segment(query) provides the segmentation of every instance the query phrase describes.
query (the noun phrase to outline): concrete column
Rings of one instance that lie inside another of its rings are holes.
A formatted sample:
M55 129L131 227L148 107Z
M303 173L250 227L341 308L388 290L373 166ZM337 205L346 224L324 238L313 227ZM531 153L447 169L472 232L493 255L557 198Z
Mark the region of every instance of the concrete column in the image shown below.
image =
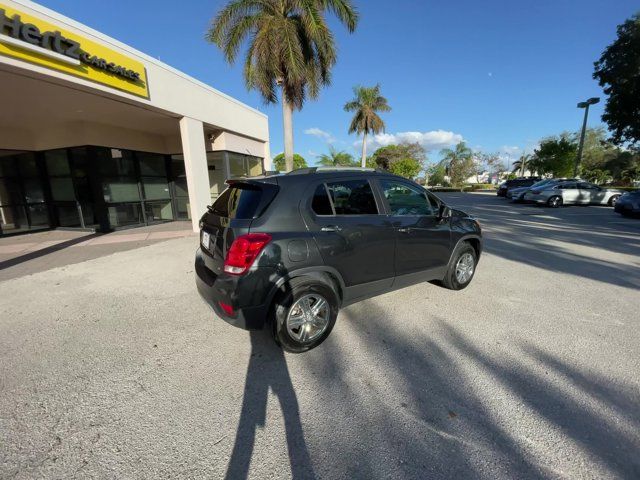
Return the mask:
M272 163L272 159L270 153L270 145L269 141L268 141L264 143L264 149L263 162L264 168L266 171L274 169Z
M199 230L199 220L206 211L206 207L211 203L209 179L203 126L202 122L184 116L179 123L180 127L181 139L189 197L191 218L194 232Z

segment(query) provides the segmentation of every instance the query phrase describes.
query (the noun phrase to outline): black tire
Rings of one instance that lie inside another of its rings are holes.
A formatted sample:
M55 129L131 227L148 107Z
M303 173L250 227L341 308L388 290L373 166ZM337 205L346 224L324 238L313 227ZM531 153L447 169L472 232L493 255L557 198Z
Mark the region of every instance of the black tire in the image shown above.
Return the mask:
M558 208L562 206L563 204L563 200L561 196L551 196L547 201L547 205L551 208Z
M620 195L612 195L609 200L608 203L609 206L614 207L620 197Z
M461 290L467 287L471 282L475 273L477 265L477 255L475 250L468 242L461 242L457 247L452 256L452 258L445 276L441 281L441 285L446 288L452 290ZM456 271L459 262L463 256L467 255L468 253L473 260L473 265L470 277L464 282L459 281Z
M315 279L303 278L294 278L284 286L282 291L277 295L272 308L272 332L275 342L287 352L296 353L303 353L320 345L329 335L335 323L338 313L338 296L332 287ZM328 307L328 323L325 329L316 337L309 341L303 342L291 335L286 324L290 309L304 296L318 296L326 300Z

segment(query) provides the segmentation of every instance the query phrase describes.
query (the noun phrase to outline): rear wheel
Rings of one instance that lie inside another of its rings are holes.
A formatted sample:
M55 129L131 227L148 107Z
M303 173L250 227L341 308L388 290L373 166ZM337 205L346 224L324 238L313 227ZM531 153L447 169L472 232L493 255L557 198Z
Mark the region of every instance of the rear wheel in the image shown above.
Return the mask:
M615 195L611 196L608 202L608 205L614 207L616 204L620 196L621 195Z
M285 289L275 300L273 314L273 333L275 341L286 351L294 353L301 353L316 347L328 337L335 323L338 312L338 302L337 295L331 287L325 284L311 280L301 278L295 279L285 285Z
M547 204L549 207L554 208L558 208L562 206L563 202L563 200L561 196L553 196L548 199Z
M463 242L458 246L454 252L452 260L447 272L441 283L446 288L453 290L460 290L466 288L470 283L475 273L477 260L477 256L474 248L468 242Z

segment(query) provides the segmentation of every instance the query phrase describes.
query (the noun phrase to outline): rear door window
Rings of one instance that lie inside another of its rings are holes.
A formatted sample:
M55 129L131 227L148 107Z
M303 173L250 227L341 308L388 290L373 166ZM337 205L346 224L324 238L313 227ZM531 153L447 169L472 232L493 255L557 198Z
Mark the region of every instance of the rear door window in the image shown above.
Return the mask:
M262 197L262 190L258 187L248 186L245 185L241 186L232 186L225 190L212 205L212 212L216 215L233 219L251 219L255 217L259 205Z
M316 215L333 215L333 211L331 206L331 202L329 198L325 184L319 184L316 189L312 201L312 209Z
M326 187L335 211L335 215L373 215L378 214L378 211L373 192L369 183L366 179L357 179L326 183Z

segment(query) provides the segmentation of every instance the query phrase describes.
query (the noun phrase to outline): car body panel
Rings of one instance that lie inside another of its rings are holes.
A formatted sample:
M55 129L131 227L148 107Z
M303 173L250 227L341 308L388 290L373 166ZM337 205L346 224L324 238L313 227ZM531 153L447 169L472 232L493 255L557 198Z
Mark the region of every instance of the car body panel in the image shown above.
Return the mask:
M218 218L210 211L202 217L202 232L209 232L213 239L210 250L201 245L196 254L195 267L198 290L217 315L232 325L247 329L261 328L267 320L275 296L286 289L290 279L302 276L312 277L331 286L339 294L341 306L422 281L442 279L457 243L463 238L473 241L479 257L482 250L482 236L480 226L474 219L455 209L445 218L432 215L421 218L392 216L377 180L384 178L407 182L415 188L423 188L414 183L393 175L376 172L318 173L275 176L267 180L279 190L264 211L249 219ZM378 206L379 215L316 215L310 207L316 185L343 179L357 179L368 178ZM273 238L263 249L245 274L234 275L223 272L224 256L234 238L242 233L268 233ZM435 208L441 209L442 201L429 192ZM232 308L233 314L226 313L220 306L220 301ZM322 231L323 227L339 226L339 231ZM409 234L398 230L409 227Z
M614 207L614 211L623 215L640 215L640 190L636 190L638 191L627 192L621 195Z

